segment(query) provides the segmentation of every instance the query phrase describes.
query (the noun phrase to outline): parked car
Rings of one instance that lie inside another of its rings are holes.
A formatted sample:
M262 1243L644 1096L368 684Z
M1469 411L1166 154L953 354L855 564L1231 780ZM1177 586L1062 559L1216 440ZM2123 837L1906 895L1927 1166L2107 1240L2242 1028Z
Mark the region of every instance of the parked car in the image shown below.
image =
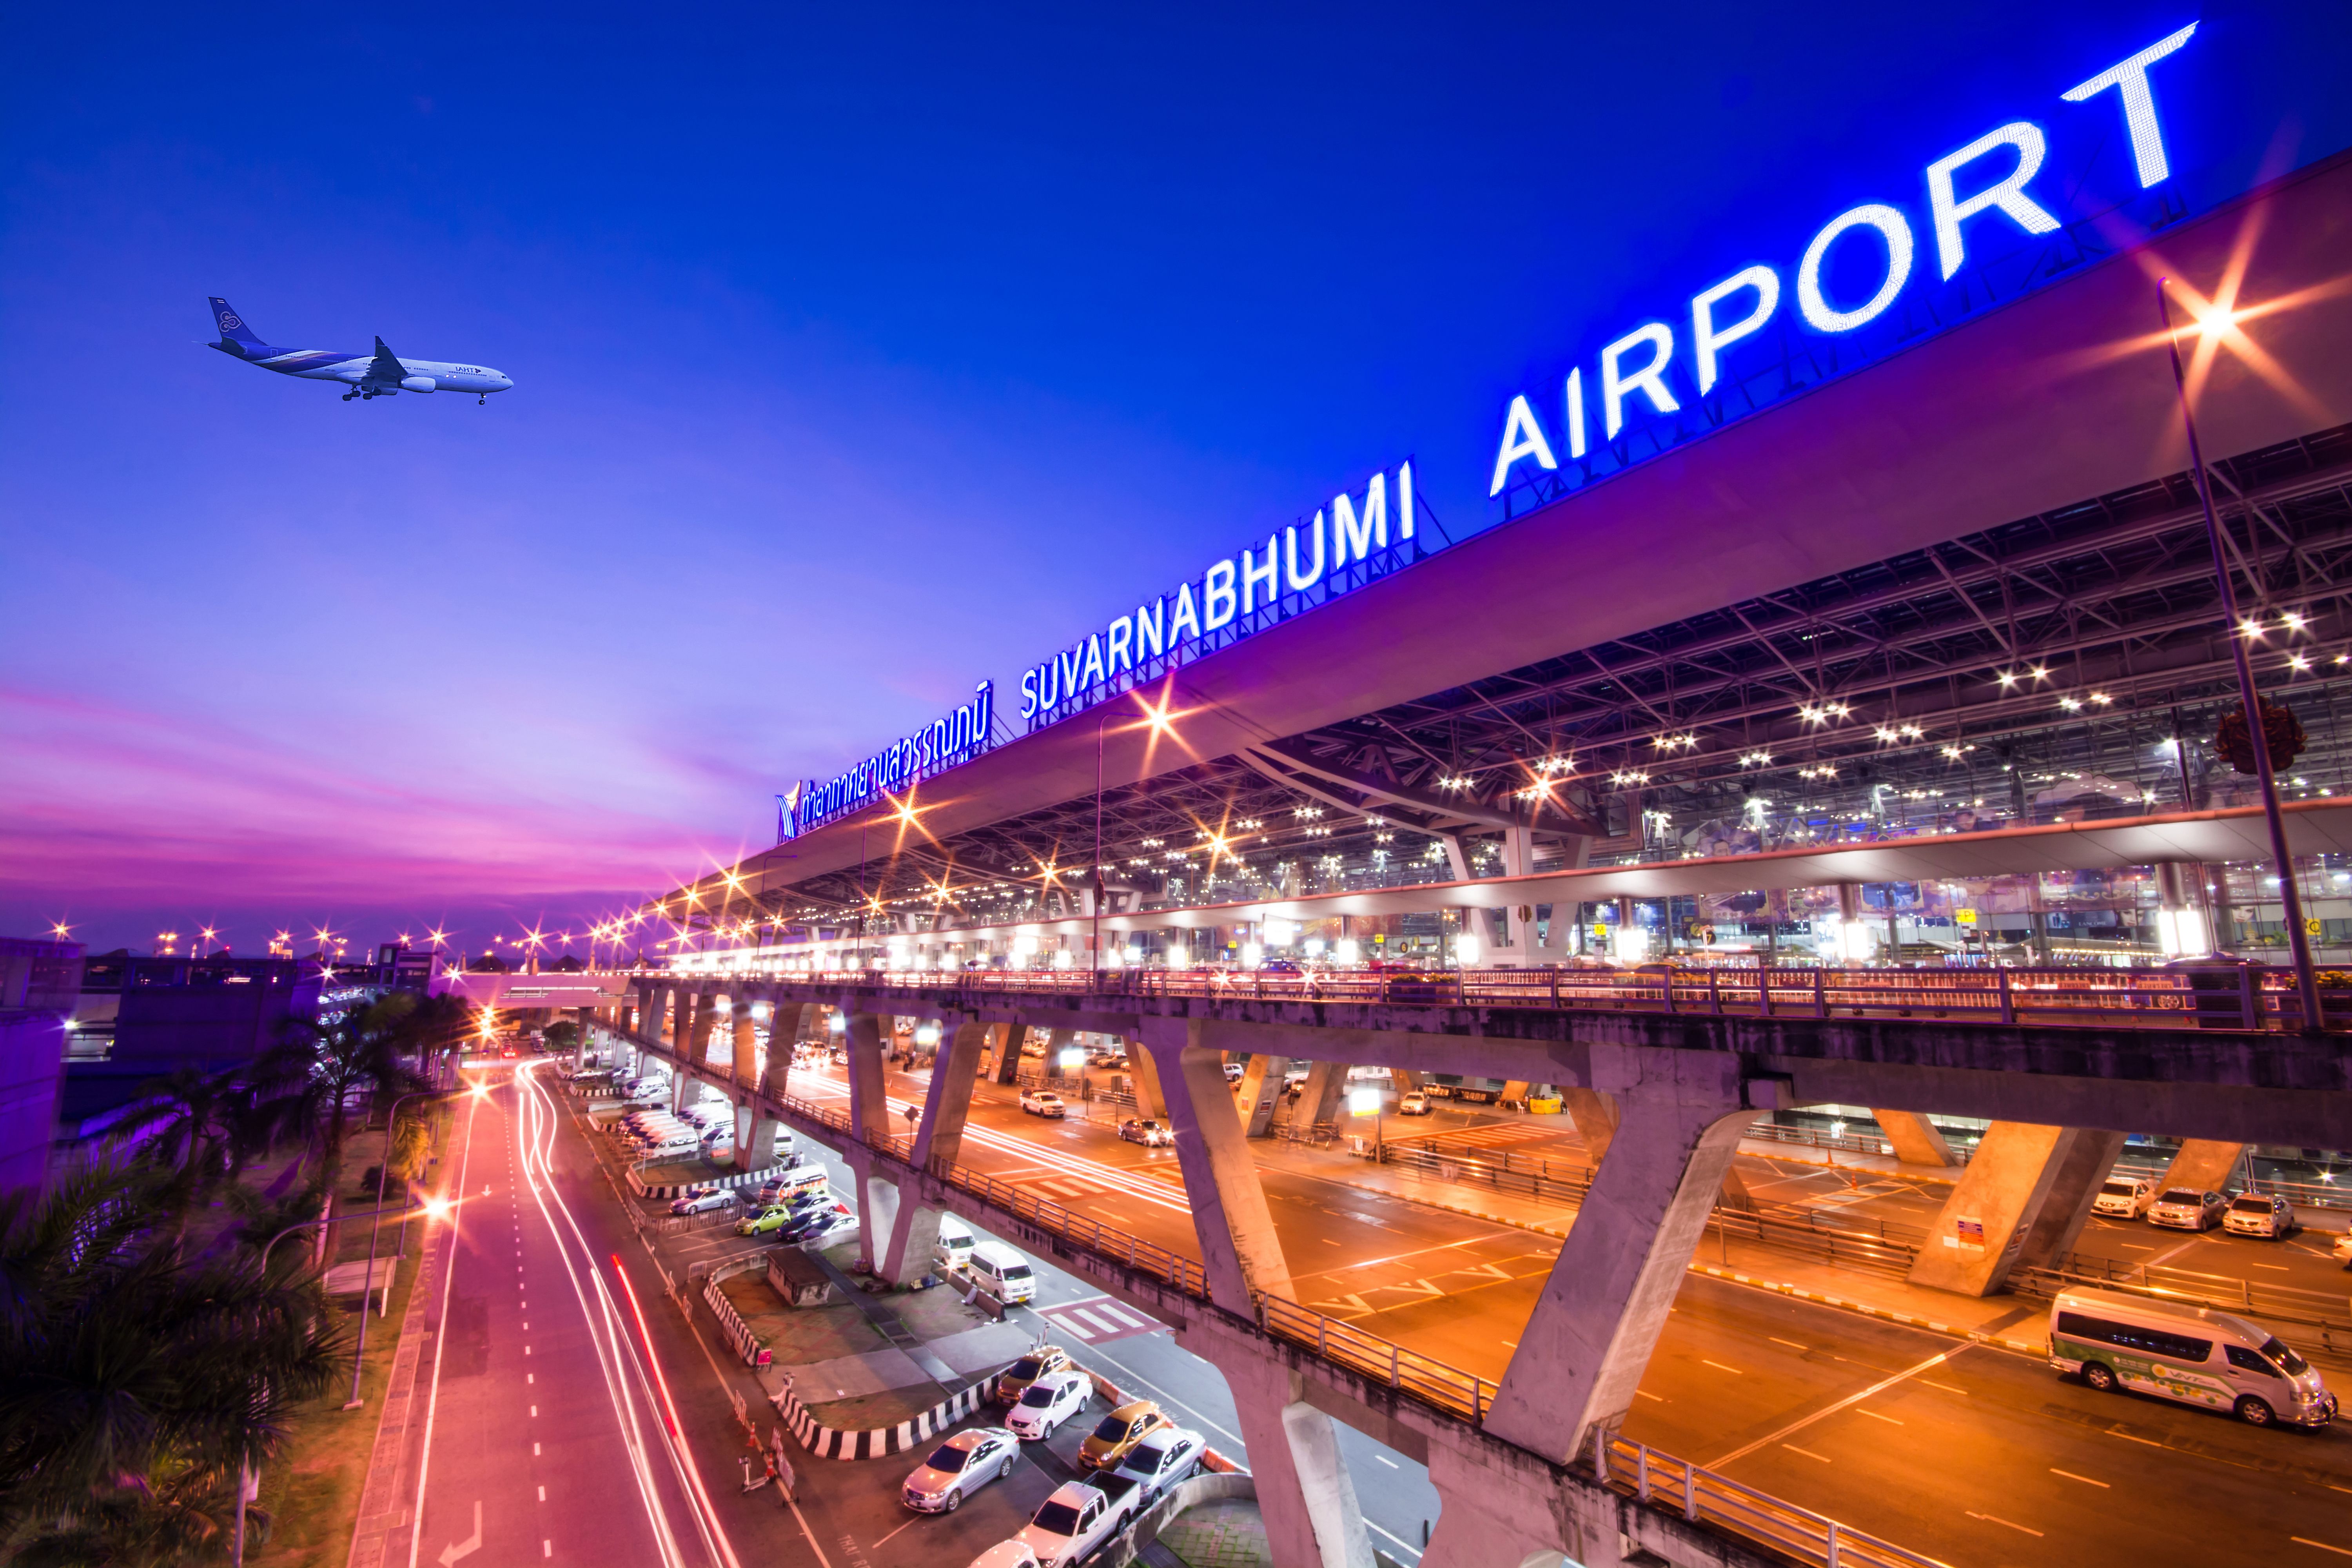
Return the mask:
M997 1377L992 1393L998 1402L1009 1405L1015 1403L1029 1385L1048 1373L1070 1369L1074 1363L1068 1354L1057 1345L1039 1345L1016 1361Z
M748 1215L737 1223L736 1234L750 1237L777 1232L791 1223L803 1212L784 1205L771 1205L757 1214Z
M992 1546L971 1561L967 1568L1041 1568L1040 1559L1026 1542L1015 1538Z
M1425 1094L1416 1091L1403 1095L1398 1101L1397 1113L1402 1116L1423 1116L1431 1114L1431 1105L1428 1098Z
M968 1495L1011 1474L1019 1460L1018 1438L1007 1428L980 1427L959 1432L939 1444L904 1482L901 1496L904 1505L921 1512L954 1512Z
M1245 1070L1242 1064L1232 1062L1225 1062L1223 1070L1229 1084L1238 1084L1244 1076Z
M836 1203L831 1205L814 1208L787 1223L778 1233L778 1239L789 1245L820 1246L856 1227L858 1222L846 1205Z
M1140 1509L1140 1489L1130 1481L1103 1478L1095 1484L1074 1481L1058 1488L1038 1510L1032 1521L1015 1537L1034 1552L1042 1568L1066 1568L1083 1560L1126 1524Z
M1087 1373L1066 1366L1060 1370L1047 1373L1030 1383L1023 1391L1007 1417L1007 1427L1024 1440L1044 1440L1073 1415L1082 1414L1092 1398L1092 1383Z
M674 1215L688 1215L734 1207L737 1201L736 1193L729 1188L699 1187L692 1189L671 1202L670 1212Z
M2228 1233L2282 1240L2300 1227L2292 1205L2282 1195L2245 1193L2231 1201L2223 1217L2223 1227Z
M822 1168L796 1165L784 1173L763 1182L755 1191L754 1198L761 1204L782 1203L803 1198L814 1199L828 1191L828 1182Z
M1021 1110L1030 1114L1056 1119L1064 1118L1066 1114L1066 1107L1058 1095L1050 1091L1033 1089L1023 1089L1019 1101Z
M1170 1425L1150 1433L1139 1441L1113 1473L1138 1480L1144 1506L1149 1506L1165 1489L1196 1472L1207 1447L1203 1435Z
M1123 1068L1127 1064L1127 1058L1123 1053L1108 1050L1098 1050L1087 1058L1088 1066L1095 1068L1113 1069Z
M1082 1473L1090 1469L1114 1469L1144 1436L1172 1423L1154 1401L1138 1400L1116 1409L1103 1418L1082 1445L1072 1464Z
M2204 1231L2221 1223L2226 1207L2226 1200L2217 1192L2200 1192L2192 1188L2172 1188L2161 1193L2147 1213L2147 1222L2159 1226Z
M2093 1212L2097 1215L2135 1220L2145 1214L2154 1202L2156 1195L2154 1184L2147 1179L2110 1177L2094 1200Z
M1164 1124L1155 1120L1131 1118L1122 1121L1118 1128L1118 1137L1149 1147L1165 1147L1172 1144L1172 1131Z

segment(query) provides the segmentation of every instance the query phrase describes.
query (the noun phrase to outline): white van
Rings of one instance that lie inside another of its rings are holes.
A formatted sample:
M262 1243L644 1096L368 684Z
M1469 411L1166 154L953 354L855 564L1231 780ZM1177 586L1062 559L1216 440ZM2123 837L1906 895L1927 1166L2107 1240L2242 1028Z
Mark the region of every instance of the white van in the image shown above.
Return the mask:
M1005 1305L1029 1301L1035 1294L1035 1279L1029 1261L1016 1250L1001 1243L992 1241L974 1244L970 1252L968 1267L971 1278L977 1286Z
M934 1268L944 1276L961 1272L969 1267L975 1242L972 1233L961 1221L944 1214L940 1219L934 1252Z
M2326 1426L2336 1415L2337 1401L2308 1362L2265 1330L2234 1314L2089 1289L2062 1291L2053 1302L2050 1322L2050 1363L2063 1373L2080 1373L2090 1386L2104 1393L2124 1388L2184 1403L2228 1410L2258 1427L2279 1422L2311 1427Z
M651 1157L671 1153L692 1153L700 1148L699 1137L689 1129L682 1129L677 1131L656 1135L641 1142L642 1153Z

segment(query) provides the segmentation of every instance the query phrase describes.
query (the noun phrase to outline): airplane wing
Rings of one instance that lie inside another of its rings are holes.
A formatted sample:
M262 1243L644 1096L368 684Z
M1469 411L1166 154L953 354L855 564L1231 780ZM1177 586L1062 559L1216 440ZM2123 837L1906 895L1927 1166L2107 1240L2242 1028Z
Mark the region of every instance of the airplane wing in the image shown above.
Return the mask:
M380 336L375 337L375 353L362 379L361 385L373 387L397 387L408 374Z

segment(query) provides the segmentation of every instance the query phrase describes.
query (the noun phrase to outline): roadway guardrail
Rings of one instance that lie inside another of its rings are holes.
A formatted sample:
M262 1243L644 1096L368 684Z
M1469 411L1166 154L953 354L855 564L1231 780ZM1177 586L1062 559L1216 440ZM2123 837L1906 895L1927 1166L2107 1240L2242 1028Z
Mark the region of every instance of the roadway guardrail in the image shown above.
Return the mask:
M2221 969L2009 968L1863 969L1794 966L1654 964L1624 969L1539 968L1451 970L1416 973L1105 970L963 971L948 973L887 970L788 971L772 966L683 974L657 971L664 979L766 978L799 983L992 994L1363 1003L1377 1005L1654 1012L1673 1015L1810 1018L1885 1016L2054 1026L2299 1031L2302 1024L2294 975L2286 971L2250 963ZM2322 990L2326 1027L2352 1029L2352 984Z

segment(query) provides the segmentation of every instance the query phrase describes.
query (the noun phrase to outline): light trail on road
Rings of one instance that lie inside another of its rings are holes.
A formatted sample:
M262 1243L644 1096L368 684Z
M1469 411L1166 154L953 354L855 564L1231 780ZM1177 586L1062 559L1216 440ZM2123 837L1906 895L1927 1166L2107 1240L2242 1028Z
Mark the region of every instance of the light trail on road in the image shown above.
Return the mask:
M559 1122L556 1108L538 1077L539 1062L520 1068L515 1079L520 1108L518 1136L527 1186L557 1243L557 1251L583 1313L647 1515L667 1568L688 1568L661 1494L655 1461L645 1436L636 1395L641 1395L671 1469L685 1497L707 1561L721 1568L741 1568L731 1543L703 1486L633 1290L614 1257L614 1270L630 1297L626 1315L609 1291L595 1255L557 1185L551 1157ZM633 1314L636 1334L628 1332Z

